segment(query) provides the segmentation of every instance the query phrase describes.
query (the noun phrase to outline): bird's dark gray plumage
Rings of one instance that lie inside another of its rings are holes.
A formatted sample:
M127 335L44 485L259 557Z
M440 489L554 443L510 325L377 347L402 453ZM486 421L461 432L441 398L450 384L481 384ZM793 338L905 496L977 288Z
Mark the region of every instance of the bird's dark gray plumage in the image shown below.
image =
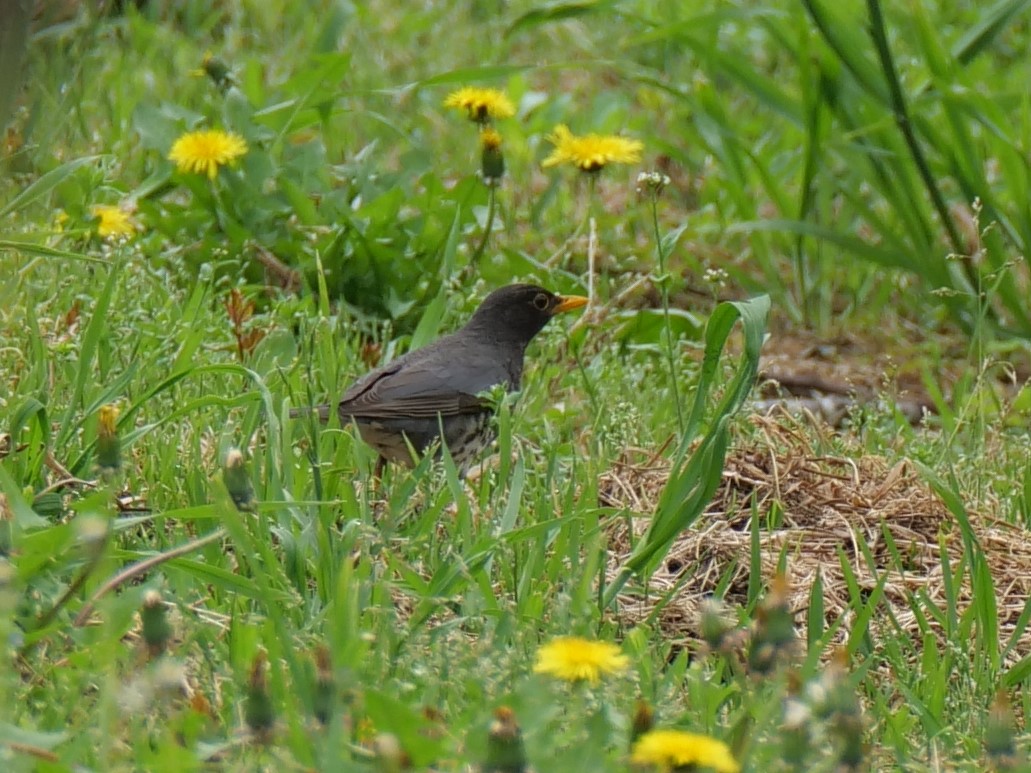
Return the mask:
M460 469L472 462L493 439L490 425L491 405L478 395L500 384L510 391L519 390L526 347L555 314L583 306L588 299L578 296L560 296L532 284L512 284L490 293L462 328L364 375L347 390L336 405L341 424L355 423L363 439L387 461L409 465L413 462L408 443L420 455L439 439L442 427L445 443Z

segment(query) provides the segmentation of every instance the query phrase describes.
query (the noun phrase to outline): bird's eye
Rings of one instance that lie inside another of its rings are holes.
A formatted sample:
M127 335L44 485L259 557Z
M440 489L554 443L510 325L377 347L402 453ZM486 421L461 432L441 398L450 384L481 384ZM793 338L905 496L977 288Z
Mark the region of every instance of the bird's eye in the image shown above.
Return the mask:
M547 310L550 304L550 298L544 293L537 293L532 301L535 308L541 311Z

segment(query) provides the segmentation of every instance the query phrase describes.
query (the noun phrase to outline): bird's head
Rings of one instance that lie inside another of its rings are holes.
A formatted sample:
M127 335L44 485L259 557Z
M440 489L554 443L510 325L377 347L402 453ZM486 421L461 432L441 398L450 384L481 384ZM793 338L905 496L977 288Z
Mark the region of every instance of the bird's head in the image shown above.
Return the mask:
M467 324L467 329L486 332L499 339L519 341L526 344L557 314L584 306L588 301L586 297L572 295L562 296L532 284L512 284L491 292L477 309Z

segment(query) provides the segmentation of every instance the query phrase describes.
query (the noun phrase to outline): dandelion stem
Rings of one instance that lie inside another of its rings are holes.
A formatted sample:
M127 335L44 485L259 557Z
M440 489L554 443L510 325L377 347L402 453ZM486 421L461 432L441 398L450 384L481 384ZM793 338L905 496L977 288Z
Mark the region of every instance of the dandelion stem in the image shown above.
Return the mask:
M491 185L488 189L488 211L484 231L481 239L470 261L471 264L476 264L484 253L488 241L492 233L496 210L496 186Z
M595 265L596 237L597 238L595 217L589 217L588 242L588 306L592 307L594 303Z
M59 598L46 612L39 616L33 628L33 632L42 631L55 619L59 611L76 595L100 564L106 553L105 547L111 532L110 526L106 524L102 544L92 547L92 554L77 576L67 587L64 592ZM33 647L36 641L31 641L23 646L19 653L22 657Z
M579 222L575 230L563 243L555 252L544 261L544 265L550 267L554 266L558 261L576 241L587 227L593 212L593 204L595 196L595 181L596 175L592 174L587 174L587 182L589 187L588 202L584 216Z
M659 274L657 281L659 286L663 313L664 348L669 369L674 400L676 408L679 432L683 434L685 428L674 351L674 345L669 308L669 278L666 267L667 252L663 246L658 216L657 193L652 191L651 198L651 209Z
M162 553L148 557L128 566L116 575L108 580L94 592L78 613L74 621L75 627L82 627L87 623L98 601L105 595L126 582L146 573L161 564L199 549L225 536L226 532L224 528L217 528L212 532Z

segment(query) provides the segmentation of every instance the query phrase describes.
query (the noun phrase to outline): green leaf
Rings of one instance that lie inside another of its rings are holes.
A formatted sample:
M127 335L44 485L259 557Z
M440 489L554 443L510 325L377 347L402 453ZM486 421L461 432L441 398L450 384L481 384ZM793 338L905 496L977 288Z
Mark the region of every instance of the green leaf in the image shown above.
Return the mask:
M510 37L521 31L534 27L547 24L577 18L607 10L615 4L612 0L603 0L596 2L588 2L556 3L533 9L519 17L509 26L505 33L505 37Z
M36 418L44 444L49 445L51 427L47 417L46 406L35 398L29 397L11 414L9 425L9 432L12 438L18 439L22 430L32 417Z
M174 142L184 129L191 130L204 120L203 115L171 103L163 103L157 106L142 101L135 109L132 116L132 126L139 135L140 144L144 149L158 152L164 157L169 151Z
M603 605L608 607L633 573L645 573L665 556L677 535L690 526L704 510L719 485L729 438L730 421L747 399L755 380L770 307L769 296L764 295L744 302L723 302L716 307L706 327L704 356L693 408L682 437L673 470L660 498L659 505L645 536L637 545L606 592ZM736 374L716 408L709 430L685 463L684 458L699 430L710 391L717 379L720 357L732 330L738 319L742 323L745 345Z
M63 447L78 426L73 420L80 407L86 383L94 374L94 361L100 341L107 331L108 317L107 311L114 295L120 273L121 266L112 265L106 283L97 298L88 323L82 334L72 396L62 419L59 431L54 445L59 448Z
M98 155L83 157L67 162L48 172L43 175L26 188L6 205L0 208L0 219L17 210L41 198L59 185L72 174L83 166L94 163L102 157Z
M104 265L111 265L109 260L88 255L58 249L37 243L17 240L0 240L0 249L10 249L25 254L68 259Z
M808 651L812 652L817 647L824 632L825 621L824 614L824 602L822 572L818 569L809 594L809 607L807 617L807 635Z
M442 741L440 735L432 732L428 721L423 713L415 710L410 702L403 701L393 695L375 690L367 690L363 697L364 707L376 728L391 733L396 736L406 754L410 756L413 769L425 769L433 763L443 751Z
M438 292L425 309L413 333L411 344L412 349L420 348L436 338L446 309L447 293L448 286L447 281L452 274L461 230L461 209L459 206L456 211L442 255L441 266L440 283Z
M1002 687L1012 688L1025 682L1031 678L1031 654L1023 658L1007 670L1001 681Z
M49 525L47 521L38 515L32 508L23 495L21 490L4 465L0 462L0 489L6 497L8 506L12 512L15 526L21 530L44 527Z
M185 558L177 558L165 563L165 567L178 569L192 576L204 584L210 584L228 592L239 594L266 604L290 604L296 601L290 594L260 586L252 579L202 560ZM141 559L146 554L140 554Z
M952 46L952 54L961 64L967 64L975 58L983 51L991 46L1012 21L1031 6L1031 0L1002 0L983 13L981 19L967 30Z
M829 227L806 221L783 219L773 219L738 223L726 229L728 234L739 233L771 232L786 233L808 236L828 242L868 261L890 268L901 268L919 273L922 268L908 251L888 249L865 241L858 237L852 236Z
M486 81L496 81L524 71L530 69L530 65L488 65L456 69L420 81L414 85L420 88L431 86L453 84L465 84Z
M8 747L14 745L50 751L69 739L69 733L64 731L52 732L42 732L28 729L10 724L6 722L0 722L0 746ZM16 768L20 767L15 764Z
M617 335L618 339L640 344L648 344L657 345L663 340L666 322L666 316L661 308L646 308L621 311L612 316L621 322ZM703 320L695 313L687 309L671 308L669 312L670 327L675 337L683 337L690 340L697 340L702 332Z
M33 11L38 12L38 7L28 0L6 0L0 4L0 71L5 75L0 81L0 129L6 127L14 99L21 89L23 78L23 65L28 42L31 38Z

